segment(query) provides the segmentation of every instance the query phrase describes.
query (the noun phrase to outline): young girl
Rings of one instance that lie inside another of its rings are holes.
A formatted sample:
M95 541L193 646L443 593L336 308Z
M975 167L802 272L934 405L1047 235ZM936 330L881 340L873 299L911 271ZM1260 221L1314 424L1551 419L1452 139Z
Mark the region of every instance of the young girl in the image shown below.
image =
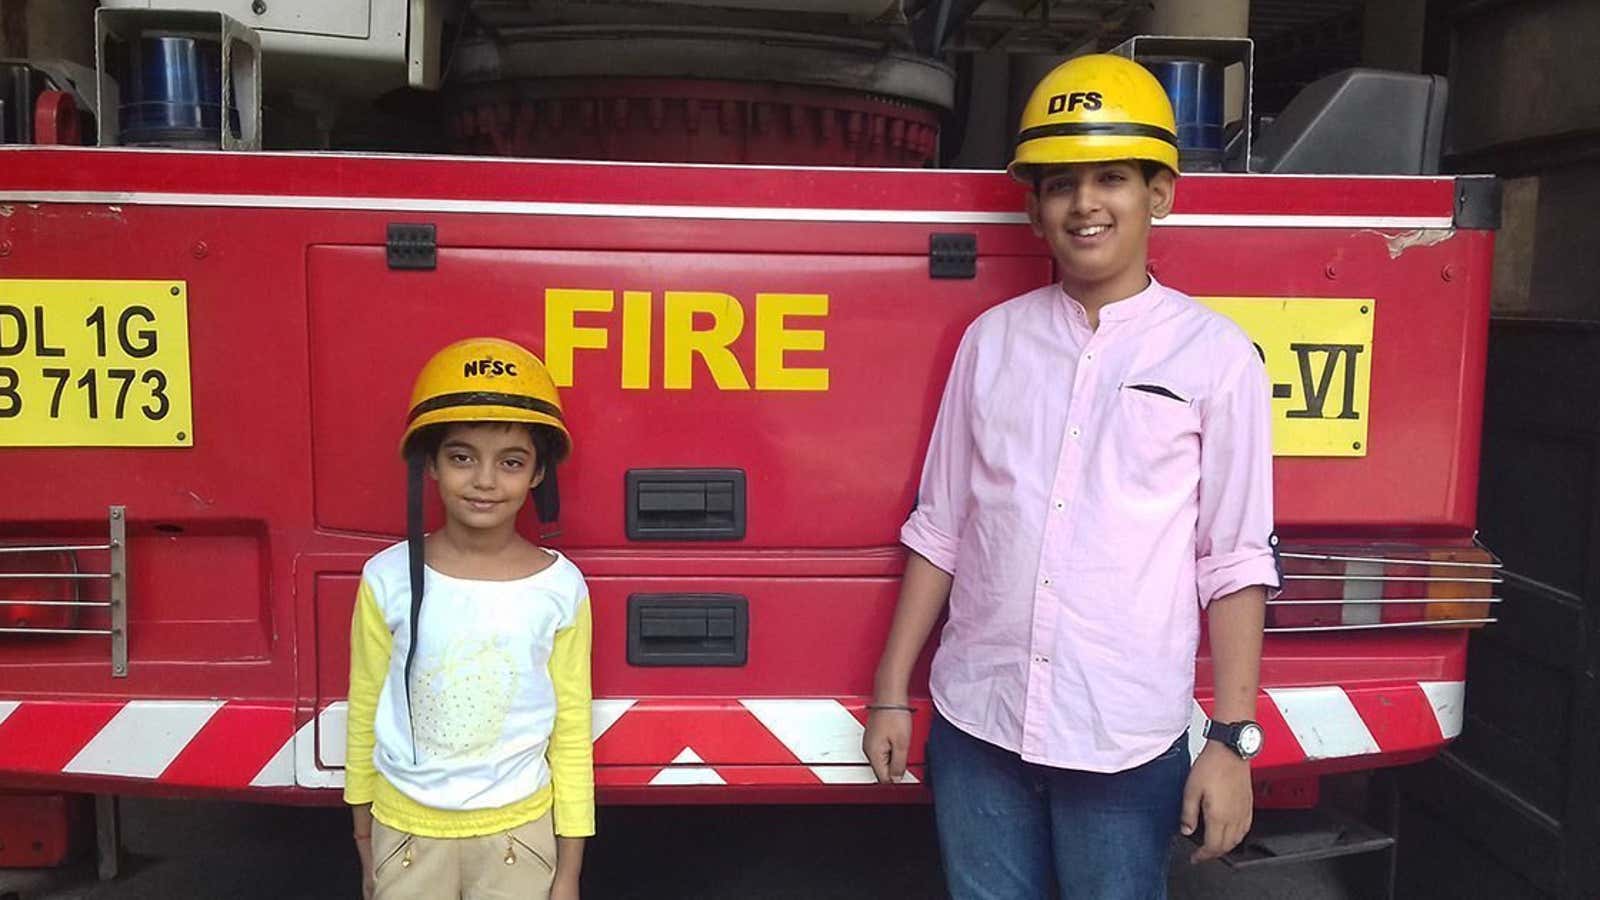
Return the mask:
M534 354L508 341L481 337L452 344L431 358L417 379L402 447L409 468L408 541L378 553L365 565L352 620L346 800L352 807L365 896L384 900L515 897L576 900L585 838L594 833L593 772L590 715L590 604L583 576L566 557L528 542L515 529L516 516L531 493L541 521L554 520L559 508L554 467L570 453L571 441L552 379ZM423 538L421 524L423 472L436 481L446 518L443 528Z

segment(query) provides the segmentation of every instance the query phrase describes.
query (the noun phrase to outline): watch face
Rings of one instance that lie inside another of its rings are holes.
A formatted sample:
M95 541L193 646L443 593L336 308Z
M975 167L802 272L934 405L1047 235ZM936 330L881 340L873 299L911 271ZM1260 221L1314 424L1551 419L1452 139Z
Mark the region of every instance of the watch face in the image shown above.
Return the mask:
M1238 734L1238 749L1245 758L1253 757L1261 751L1264 741L1264 734L1260 726L1253 723L1243 725Z

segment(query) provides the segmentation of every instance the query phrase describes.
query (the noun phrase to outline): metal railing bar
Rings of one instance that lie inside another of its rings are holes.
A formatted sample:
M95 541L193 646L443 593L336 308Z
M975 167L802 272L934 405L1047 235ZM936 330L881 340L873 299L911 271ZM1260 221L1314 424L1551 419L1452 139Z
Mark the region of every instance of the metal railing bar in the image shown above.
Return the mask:
M1497 597L1487 598L1466 598L1392 599L1383 598L1365 599L1305 599L1301 598L1272 600L1267 601L1268 606L1321 605L1388 605L1454 603L1501 603L1503 598Z
M1491 618L1474 618L1470 619L1436 620L1420 622L1378 623L1353 625L1336 625L1293 627L1270 627L1263 629L1267 633L1300 633L1345 631L1452 626L1459 626L1496 623L1499 619Z
M111 572L73 573L8 573L0 573L0 579L13 580L27 580L44 579L63 580L96 579L110 579L114 577Z
M57 635L90 635L109 636L114 633L108 629L71 629L49 628L24 628L0 627L0 633L9 634L15 634L38 635L42 634Z
M1498 577L1486 578L1466 578L1423 576L1384 576L1317 574L1286 574L1282 577L1287 580L1367 582L1438 582L1461 583L1503 583L1503 579Z
M1471 562L1436 560L1423 560L1395 558L1293 553L1295 552L1280 552L1279 556L1284 559L1296 559L1331 562L1357 562L1402 565L1501 569L1504 564L1498 561L1480 562Z

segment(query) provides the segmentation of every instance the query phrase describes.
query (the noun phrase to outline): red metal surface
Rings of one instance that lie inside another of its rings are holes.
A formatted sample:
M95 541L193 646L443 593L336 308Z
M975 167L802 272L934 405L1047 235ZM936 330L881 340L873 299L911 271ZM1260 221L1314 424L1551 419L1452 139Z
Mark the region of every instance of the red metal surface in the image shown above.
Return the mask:
M1320 780L1315 777L1297 777L1259 783L1255 786L1254 801L1256 809L1310 809L1316 806L1320 797Z
M53 145L77 145L82 143L82 128L78 109L72 95L63 91L45 90L36 98L34 114L34 136L36 144Z
M223 154L172 150L40 148L0 149L0 191L93 191L327 198L322 207L335 207L353 198L389 197L492 202L526 201L728 207L922 210L1021 213L1023 188L1001 174L930 170L885 170L868 173L846 169L719 167L397 156L311 155L300 153ZM1432 216L1449 219L1454 213L1454 179L1447 177L1385 178L1213 175L1184 175L1176 196L1175 214L1253 215ZM1039 252L1031 236L1021 235L1028 252ZM249 201L222 199L220 205L249 205ZM817 237L839 238L828 230Z
M68 794L33 794L0 792L0 868L47 868L61 865L69 860L75 850L77 834L86 820L84 805L87 798Z
M795 85L707 80L603 79L543 79L472 91L445 114L450 137L456 152L503 156L732 164L920 167L933 160L940 124L935 110L853 92Z
M890 613L901 555L895 547L948 361L963 327L982 308L1049 279L1050 261L1018 218L1018 189L999 174L621 166L504 161L37 149L0 155L0 278L179 278L188 283L195 445L191 450L0 450L0 539L102 535L108 503L129 506L130 676L113 680L104 639L2 643L0 701L28 701L0 723L0 736L40 733L57 772L106 723L54 722L47 699L117 701L216 697L261 708L263 764L344 689L346 627L360 561L401 533L403 474L393 442L413 371L436 346L467 333L498 332L543 348L548 288L615 291L614 312L579 312L574 324L605 331L608 349L576 349L567 401L578 450L563 479L562 547L585 569L595 594L595 695L669 703L735 697L864 697ZM1197 295L1376 298L1369 456L1277 461L1280 530L1289 538L1372 540L1424 535L1461 542L1472 533L1492 235L1473 231L1393 255L1383 229L1342 219L1336 227L1163 227L1154 233L1153 262L1162 280ZM688 390L663 386L666 291L725 293L746 318L731 356L755 388L758 293L828 294L828 316L790 319L787 328L824 330L824 348L787 353L787 366L828 368L828 391L718 390L699 358ZM1449 218L1451 179L1184 178L1180 214ZM1464 671L1464 634L1428 633L1272 638L1262 670L1266 686L1339 685L1356 696L1407 681L1460 681ZM750 525L745 542L687 547L630 543L623 536L623 472L650 466L738 466L749 473ZM624 662L624 606L632 591L740 592L751 598L750 664L740 669L641 669ZM243 727L230 713L209 723L171 767L177 793L234 786L256 760L209 761ZM1380 756L1318 762L1290 757L1262 764L1293 776L1421 757L1441 745L1436 723L1401 723ZM430 273L388 271L381 248L387 222L423 220L439 226L439 269ZM624 388L620 367L625 291L650 293L649 387ZM925 270L930 232L973 231L982 249L976 281L930 281ZM49 768L0 739L0 780ZM843 210L886 221L810 221L762 210ZM983 223L893 220L926 209L992 217ZM729 208L700 219L637 206ZM776 798L754 785L737 799ZM758 760L725 758L737 773Z
M62 629L78 627L81 607L51 605L60 603L81 602L86 599L82 583L66 578L0 578L0 628L41 628ZM49 575L67 575L79 571L75 555L69 551L41 551L22 553L0 553L0 575L44 574Z

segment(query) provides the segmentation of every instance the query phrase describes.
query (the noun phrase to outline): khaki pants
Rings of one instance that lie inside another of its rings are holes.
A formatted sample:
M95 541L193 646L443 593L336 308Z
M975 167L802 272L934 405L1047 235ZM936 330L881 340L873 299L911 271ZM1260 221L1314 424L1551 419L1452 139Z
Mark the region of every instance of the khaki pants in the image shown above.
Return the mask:
M399 832L373 821L372 845L376 885L374 900L547 900L553 880L557 848L550 813L537 820L495 835L466 838L427 838Z

